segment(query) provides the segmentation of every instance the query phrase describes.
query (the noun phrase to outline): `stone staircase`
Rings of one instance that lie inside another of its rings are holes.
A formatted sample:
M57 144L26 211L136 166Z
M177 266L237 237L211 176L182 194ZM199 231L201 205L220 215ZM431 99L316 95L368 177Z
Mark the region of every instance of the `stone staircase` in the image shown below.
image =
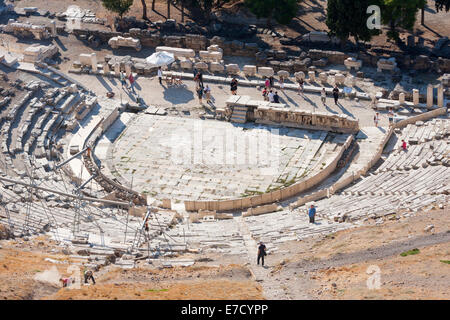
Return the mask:
M245 123L248 109L248 107L244 106L236 106L238 105L234 106L232 115L230 120L231 122L240 123Z

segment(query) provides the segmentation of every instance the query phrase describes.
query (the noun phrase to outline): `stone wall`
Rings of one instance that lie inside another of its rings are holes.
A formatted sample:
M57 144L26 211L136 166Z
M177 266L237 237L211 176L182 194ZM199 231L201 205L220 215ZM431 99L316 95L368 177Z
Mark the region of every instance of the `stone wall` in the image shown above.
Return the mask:
M322 130L346 133L355 133L359 131L359 121L350 118L346 115L342 114L338 114L316 112L312 112L304 110L286 108L283 104L271 103L267 101L262 101L252 100L247 96L230 96L226 103L225 113L231 114L235 105L247 107L250 113L249 119L258 123L269 124L277 124L289 127Z

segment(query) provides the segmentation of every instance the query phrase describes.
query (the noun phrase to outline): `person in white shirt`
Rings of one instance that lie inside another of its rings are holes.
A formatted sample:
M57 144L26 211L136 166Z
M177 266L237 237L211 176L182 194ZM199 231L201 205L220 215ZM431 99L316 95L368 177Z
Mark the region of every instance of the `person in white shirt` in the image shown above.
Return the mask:
M269 101L269 102L273 103L274 101L274 94L272 90L271 89L268 95Z
M160 66L158 69L158 73L159 83L162 84L162 71Z

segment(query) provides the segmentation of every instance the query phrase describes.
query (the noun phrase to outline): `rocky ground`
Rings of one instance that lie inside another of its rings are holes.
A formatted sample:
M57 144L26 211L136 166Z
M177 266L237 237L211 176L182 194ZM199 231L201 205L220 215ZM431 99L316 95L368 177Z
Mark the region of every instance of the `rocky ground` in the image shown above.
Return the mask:
M214 254L201 256L194 265L189 267L157 268L144 261L139 261L134 269L122 269L109 264L95 273L97 283L76 289L63 288L45 275L55 266L61 276L74 275L73 270L69 266L81 266L82 261L65 255L56 243L43 236L28 239L0 240L0 299L263 299L274 297L289 299L449 299L450 268L449 261L450 224L448 208L421 212L409 218L392 219L380 224L370 224L318 238L309 238L300 242L290 242L278 246L279 250L267 256L265 268L258 266L254 262L237 261ZM405 251L410 254L402 257Z

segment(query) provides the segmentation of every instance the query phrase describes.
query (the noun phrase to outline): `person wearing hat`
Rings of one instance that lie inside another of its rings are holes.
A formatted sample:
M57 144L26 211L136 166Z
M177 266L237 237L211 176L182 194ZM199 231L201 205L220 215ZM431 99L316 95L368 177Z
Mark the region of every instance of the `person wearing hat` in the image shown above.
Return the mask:
M264 242L261 242L259 243L258 252L257 262L258 266L261 258L262 262L262 266L264 266L264 257L267 255L266 250L266 246L262 243Z

